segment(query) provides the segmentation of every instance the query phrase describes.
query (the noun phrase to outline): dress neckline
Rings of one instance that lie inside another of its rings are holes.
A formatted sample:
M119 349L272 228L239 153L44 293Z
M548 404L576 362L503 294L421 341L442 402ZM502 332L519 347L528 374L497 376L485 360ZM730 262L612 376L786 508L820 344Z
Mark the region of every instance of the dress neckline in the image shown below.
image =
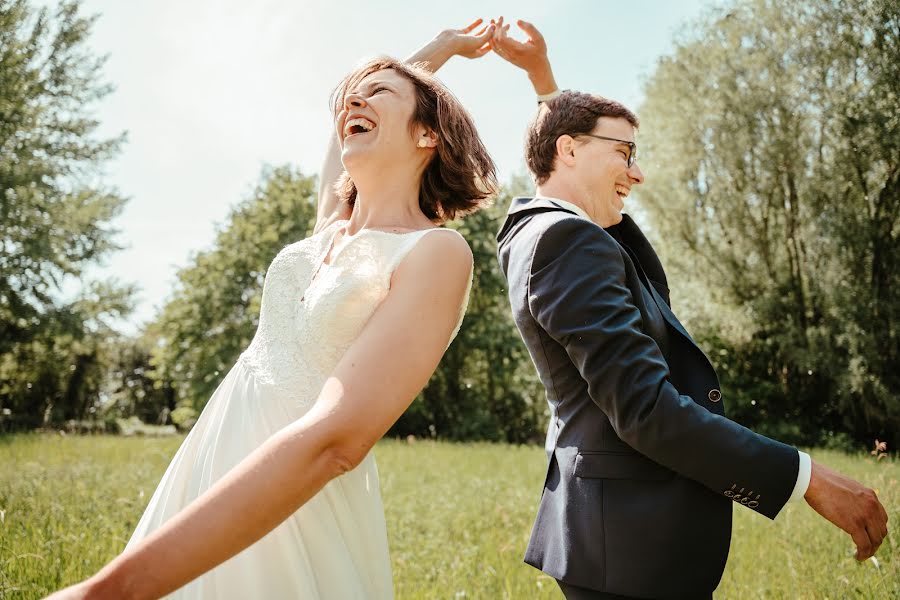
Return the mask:
M394 232L377 229L367 228L362 228L354 234L348 234L345 230L343 236L346 238L354 238L365 232L369 232L400 236L429 231L435 229L439 229L442 227L432 227L428 228L418 229L402 232ZM333 241L341 227L339 227L333 232L332 241ZM334 223L336 224L340 223L345 224L349 222L349 220L339 220Z
M350 235L345 232L341 238L340 242L336 244L336 239L341 227L335 227L327 238L327 242L324 251L317 257L316 266L311 277L307 288L311 287L316 281L320 273L323 268L330 268L335 262L338 256L347 245L355 241L362 233L366 231L388 235L397 236L402 236L425 232L442 228L440 227L435 227L416 230L405 232L392 232L366 228L361 229L354 234ZM334 223L346 224L350 220L339 220ZM300 300L302 303L305 299L305 291Z

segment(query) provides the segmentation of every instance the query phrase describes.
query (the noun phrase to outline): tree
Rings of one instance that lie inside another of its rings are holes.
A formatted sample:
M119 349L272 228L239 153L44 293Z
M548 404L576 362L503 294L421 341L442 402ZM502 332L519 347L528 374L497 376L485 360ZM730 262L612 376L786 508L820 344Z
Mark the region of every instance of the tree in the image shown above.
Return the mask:
M172 385L179 404L201 409L241 352L249 345L258 324L264 278L268 265L280 249L309 235L315 225L317 180L285 166L265 170L254 192L234 209L219 230L212 248L196 254L189 265L179 271L175 290L151 328L159 340L152 350L153 378L162 386Z
M123 139L96 139L97 121L89 117L92 105L111 90L99 81L103 59L92 56L86 46L93 19L80 16L77 1L62 2L53 14L46 9L33 10L25 0L0 0L0 241L0 404L19 426L31 426L67 418L83 418L94 406L95 393L101 385L106 343L116 336L111 320L130 311L132 289L114 283L83 281L85 269L118 248L109 222L120 212L126 201L99 181L100 166L116 152ZM67 279L80 280L82 290L75 299L63 300L61 290Z
M648 182L640 196L666 262L674 267L674 297L692 301L686 311L695 330L706 341L731 390L735 415L753 425L792 435L797 442L822 443L833 432L847 432L861 440L900 438L900 376L897 371L900 306L889 290L900 282L900 213L900 5L886 0L803 2L752 0L716 10L681 37L672 56L662 58L646 86L641 139Z
M176 408L175 392L169 382L162 382L154 378L154 368L152 362L153 349L158 343L158 338L151 326L150 330L135 338L122 338L115 346L115 352L107 367L106 383L100 392L102 409L98 416L107 423L107 429L112 429L116 419L136 417L144 423L159 425L166 425L171 414Z

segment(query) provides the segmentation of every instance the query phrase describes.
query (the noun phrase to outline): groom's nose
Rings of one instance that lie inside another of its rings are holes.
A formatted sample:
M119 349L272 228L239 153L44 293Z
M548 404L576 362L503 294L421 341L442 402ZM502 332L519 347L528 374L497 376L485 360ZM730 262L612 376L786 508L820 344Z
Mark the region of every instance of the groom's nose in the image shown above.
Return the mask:
M627 174L633 185L640 184L644 182L644 175L641 170L636 161L627 169Z

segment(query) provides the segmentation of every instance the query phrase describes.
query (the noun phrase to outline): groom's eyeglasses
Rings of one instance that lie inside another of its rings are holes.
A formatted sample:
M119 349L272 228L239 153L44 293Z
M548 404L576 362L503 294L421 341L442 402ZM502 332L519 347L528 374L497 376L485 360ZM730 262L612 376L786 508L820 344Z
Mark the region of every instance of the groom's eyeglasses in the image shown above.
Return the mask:
M586 133L582 134L577 134L598 139L617 142L625 145L629 147L629 152L626 158L626 163L629 168L633 165L637 157L637 147L635 143L630 141Z

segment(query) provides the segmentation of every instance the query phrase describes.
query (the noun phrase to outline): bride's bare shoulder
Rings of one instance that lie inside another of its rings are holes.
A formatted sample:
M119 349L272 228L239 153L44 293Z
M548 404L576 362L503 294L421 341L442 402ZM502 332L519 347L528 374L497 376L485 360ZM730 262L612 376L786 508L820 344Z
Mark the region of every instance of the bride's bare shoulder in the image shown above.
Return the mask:
M452 288L459 287L468 281L473 267L473 254L466 240L456 231L442 228L429 231L418 240L415 246L398 266L394 280L410 280L419 286L426 287L432 284L443 288L448 285Z

